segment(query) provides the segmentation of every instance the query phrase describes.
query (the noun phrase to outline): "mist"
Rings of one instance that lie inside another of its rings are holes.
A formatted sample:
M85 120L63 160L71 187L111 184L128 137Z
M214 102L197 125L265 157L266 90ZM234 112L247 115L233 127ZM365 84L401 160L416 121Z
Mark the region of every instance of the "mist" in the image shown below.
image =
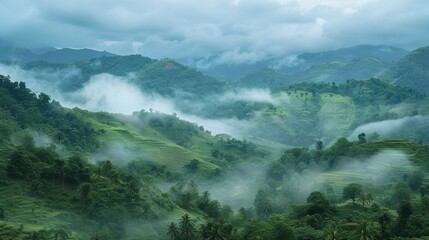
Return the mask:
M233 210L237 210L242 207L249 207L253 206L254 199L257 192L263 185L267 167L267 163L251 163L243 163L237 166L232 170L225 171L222 176L222 181L214 182L201 182L198 186L201 191L209 191L212 197L217 200L222 204L230 205Z
M401 138L408 139L425 142L429 142L429 137L426 133L429 128L429 116L417 115L415 116L409 116L398 119L379 121L366 124L360 126L355 129L349 137L349 139L357 139L358 134L362 133L366 133L367 135L376 133L380 139L397 138Z
M304 203L311 192L318 191L327 192L328 195L331 194L326 188L332 187L337 198L341 198L342 190L344 186L350 183L358 183L363 185L376 186L382 186L395 181L404 174L413 172L418 168L409 161L409 157L401 151L386 149L366 158L342 158L337 166L333 170L327 171L322 170L320 166L311 166L300 173L296 172L289 172L288 178L284 180L281 190L286 196L291 203Z
M152 160L149 153L144 153L141 149L137 150L132 149L128 143L120 141L115 141L111 142L108 142L104 144L94 152L93 152L89 158L89 160L93 163L100 161L108 160L112 161L116 165L122 167L126 167L129 162L138 160L141 161L148 161Z
M240 120L236 118L214 119L205 118L200 116L183 112L177 105L182 101L186 101L179 96L177 99L163 97L156 93L143 91L131 81L134 77L131 73L124 77L120 77L105 73L91 76L89 81L83 85L83 87L73 92L65 92L60 89L61 82L71 80L69 79L79 77L80 73L78 69L72 67L59 70L44 71L35 69L33 70L25 70L16 65L6 65L0 64L0 71L2 74L9 75L13 81L20 81L25 82L28 88L37 93L42 92L46 93L53 99L60 102L64 106L70 108L76 107L91 111L99 111L125 114L129 115L136 111L151 109L168 114L175 114L181 119L195 123L201 126L215 134L225 133L237 137L244 137L248 131L253 127L252 121ZM255 89L243 89L228 92L224 94L206 98L213 99L209 102L201 101L193 103L186 102L186 104L192 104L191 107L203 109L214 101L224 102L235 101L273 102L273 98L268 90Z
M238 101L253 102L271 103L273 104L275 102L270 90L268 89L259 89L254 88L250 89L239 89L227 92L217 97L219 101L224 102Z

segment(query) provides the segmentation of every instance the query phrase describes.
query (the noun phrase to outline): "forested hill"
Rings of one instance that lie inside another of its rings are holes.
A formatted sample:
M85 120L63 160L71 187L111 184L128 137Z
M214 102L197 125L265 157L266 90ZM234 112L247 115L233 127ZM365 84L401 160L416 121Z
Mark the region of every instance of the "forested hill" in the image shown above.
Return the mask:
M31 129L36 131L40 130L56 141L69 147L74 147L87 150L95 149L96 145L94 135L94 131L89 124L85 123L68 110L64 109L58 102L52 102L49 96L43 93L37 95L29 90L23 82L13 82L7 77L0 75L0 124L2 135L2 141L11 137L12 133L16 133L26 129Z
M52 47L48 48L38 49L34 49L34 50L22 47L20 47L8 42L0 40L0 61L22 62L39 61L46 61L52 63L56 63L69 64L73 63L77 61L88 60L93 58L97 58L103 56L113 56L116 55L105 51L98 51L90 49L72 49L68 48L58 49Z
M396 84L404 86L423 92L429 92L429 46L419 48L413 51L409 54L402 58L392 66L380 74L379 77L383 79L389 80Z
M115 56L95 58L70 64L55 64L44 62L37 62L21 63L20 66L26 70L43 71L55 71L62 70L66 72L69 71L78 74L70 74L70 77L63 79L53 79L53 81L60 81L60 87L65 91L73 91L81 88L84 84L88 82L93 75L104 73L125 77L130 82L136 85L146 92L155 92L165 96L174 96L176 92L187 92L199 96L204 96L208 94L220 93L227 89L228 85L223 81L217 79L206 75L196 70L183 65L172 59L167 59L157 60L139 55L131 55L127 56Z

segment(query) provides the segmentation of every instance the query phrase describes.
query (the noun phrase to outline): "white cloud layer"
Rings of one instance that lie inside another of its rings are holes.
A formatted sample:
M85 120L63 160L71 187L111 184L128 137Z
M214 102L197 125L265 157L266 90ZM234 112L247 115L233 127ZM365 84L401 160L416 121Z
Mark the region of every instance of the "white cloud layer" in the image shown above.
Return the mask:
M166 0L157 1L139 0L114 1L110 0L95 0L90 2L82 0L59 1L49 0L24 0L10 1L0 0L2 6L0 13L5 21L0 21L0 37L24 45L49 45L57 47L93 48L123 54L138 53L157 58L168 57L180 59L205 58L215 58L220 62L239 63L245 61L252 62L271 57L286 56L307 51L317 51L361 44L386 44L411 49L428 44L429 26L429 2L425 0L309 0L229 0L209 1L187 0L180 1Z

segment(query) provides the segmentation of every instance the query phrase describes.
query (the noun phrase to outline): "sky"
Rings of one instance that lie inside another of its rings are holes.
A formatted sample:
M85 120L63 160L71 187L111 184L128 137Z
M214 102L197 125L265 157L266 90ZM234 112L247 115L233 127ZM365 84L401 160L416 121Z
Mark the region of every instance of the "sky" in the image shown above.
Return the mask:
M53 46L59 48L89 48L108 51L118 54L140 54L154 58L170 58L181 59L216 58L220 61L237 63L257 61L268 58L335 49L362 44L391 45L411 50L429 44L429 1L425 0L208 0L204 1L198 0L73 0L0 0L0 13L3 19L0 23L0 38L27 47Z

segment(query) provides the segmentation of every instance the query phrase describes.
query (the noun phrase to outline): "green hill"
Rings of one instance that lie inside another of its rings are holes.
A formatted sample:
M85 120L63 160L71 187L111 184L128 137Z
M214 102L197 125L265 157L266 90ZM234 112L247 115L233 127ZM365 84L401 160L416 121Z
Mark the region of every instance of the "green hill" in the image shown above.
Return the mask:
M387 69L383 72L379 74L379 78L387 80L399 85L408 87L416 90L425 93L429 92L429 72L428 68L429 64L429 46L425 46L427 47L418 48L399 60L394 65Z
M214 137L200 126L181 120L174 115L142 111L130 116L101 113L93 113L77 109L65 109L41 92L38 96L26 88L24 83L12 82L8 77L0 76L0 129L2 133L0 146L0 239L43 239L63 236L75 239L87 239L97 236L107 239L122 239L128 234L134 234L140 239L164 239L165 230L164 226L187 212L195 216L202 217L219 212L220 206L216 200L216 209L210 211L196 205L196 197L192 194L192 203L183 201L178 195L194 189L192 183L173 195L161 191L157 186L164 184L169 185L189 179L211 181L219 178L226 169L245 161L259 161L269 156L267 147L258 146L245 140L240 140L225 136ZM124 229L129 225L140 223L143 226L130 232Z
M310 66L305 70L293 73L287 74L271 69L264 69L255 73L246 76L238 81L236 85L247 87L272 87L285 86L305 82L325 82L329 83L334 82L339 83L343 83L351 79L368 79L380 73L390 66L390 63L379 59L375 57L364 57L360 58L356 58L351 60L335 60L330 62L315 64Z
M44 61L39 61L22 63L18 64L24 69L36 71L44 71L51 72L62 71L66 73L69 71L75 73L63 79L52 79L52 81L57 81L59 86L62 90L67 92L77 90L83 87L84 84L88 82L93 75L105 73L117 76L126 77L128 81L140 87L142 91L158 93L162 95L173 96L178 92L186 92L198 96L205 96L209 94L221 93L229 87L226 83L215 78L206 75L194 69L185 66L173 60L169 59L156 60L138 55L130 55L128 56L104 56L76 62L72 64L67 64L51 63Z
M249 74L242 78L237 82L237 85L245 87L254 88L266 88L282 86L291 84L288 81L288 77L286 74L267 68L265 68L255 73Z
M56 64L70 64L79 61L87 60L104 56L114 56L116 55L105 51L98 51L90 49L75 49L65 48L61 49L51 48L37 49L33 50L22 47L16 46L15 44L0 40L0 61L20 62L43 61Z

